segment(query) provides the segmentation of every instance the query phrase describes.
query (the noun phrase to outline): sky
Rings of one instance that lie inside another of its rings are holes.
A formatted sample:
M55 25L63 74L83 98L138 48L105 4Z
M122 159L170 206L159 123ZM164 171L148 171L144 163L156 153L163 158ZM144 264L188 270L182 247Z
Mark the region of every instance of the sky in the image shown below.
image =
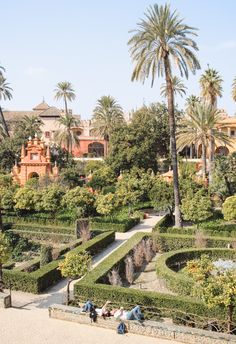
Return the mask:
M54 100L54 90L58 82L66 80L72 83L76 93L76 99L70 106L75 114L80 114L83 119L91 118L92 113L98 99L104 95L111 95L118 101L126 113L150 102L163 101L160 95L160 86L164 79L157 79L151 89L151 80L146 80L145 84L138 82L131 82L131 74L134 66L131 60L127 43L131 35L130 30L135 29L137 24L149 5L156 3L161 4L165 1L137 0L11 0L6 1L0 0L1 25L0 54L0 65L5 67L7 79L13 89L13 100L2 102L2 108L10 110L30 110L44 99L51 106L63 107L63 102ZM231 97L231 86L236 73L236 26L235 22L236 0L174 0L169 2L172 9L176 9L187 24L198 28L198 35L196 39L199 49L197 55L200 61L202 69L183 83L188 87L187 95L194 94L199 95L199 77L209 64L211 68L218 70L224 81L223 86L223 96L218 102L219 108L223 108L232 116L236 111L236 106ZM185 99L177 98L177 102L180 108L184 107Z

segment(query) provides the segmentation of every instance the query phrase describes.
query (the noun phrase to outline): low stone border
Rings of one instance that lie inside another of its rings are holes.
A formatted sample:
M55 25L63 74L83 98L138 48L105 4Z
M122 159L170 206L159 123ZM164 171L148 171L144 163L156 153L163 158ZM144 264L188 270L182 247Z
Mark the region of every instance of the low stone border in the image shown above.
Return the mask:
M145 321L141 323L134 321L125 321L128 332L136 334L178 341L188 344L223 344L236 343L236 336L218 333L188 327L180 326L153 321ZM49 307L49 318L64 320L89 325L112 329L116 330L119 322L113 318L108 318L98 317L96 323L92 322L88 314L82 312L81 308L80 308L55 304Z
M11 298L10 294L6 293L4 293L0 292L0 308L7 308L11 307Z

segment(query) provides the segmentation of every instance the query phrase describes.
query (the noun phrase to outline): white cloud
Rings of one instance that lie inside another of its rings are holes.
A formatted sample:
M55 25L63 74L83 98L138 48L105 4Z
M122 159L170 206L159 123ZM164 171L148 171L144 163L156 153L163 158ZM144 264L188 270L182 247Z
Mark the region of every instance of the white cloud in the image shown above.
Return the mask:
M46 71L47 70L43 67L36 67L30 66L26 68L25 72L28 76L33 77L39 77L44 75Z

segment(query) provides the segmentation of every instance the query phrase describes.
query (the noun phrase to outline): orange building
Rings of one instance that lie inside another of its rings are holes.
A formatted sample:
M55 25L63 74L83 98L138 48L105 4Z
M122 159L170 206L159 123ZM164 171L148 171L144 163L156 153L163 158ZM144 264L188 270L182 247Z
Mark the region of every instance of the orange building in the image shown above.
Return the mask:
M12 172L14 180L22 186L31 178L37 178L45 176L51 177L56 179L58 176L58 168L56 165L52 168L50 153L49 147L50 146L46 147L44 142L39 139L40 138L35 137L34 139L29 138L26 148L23 144L22 146L21 153L21 161L19 165L17 164L14 165Z

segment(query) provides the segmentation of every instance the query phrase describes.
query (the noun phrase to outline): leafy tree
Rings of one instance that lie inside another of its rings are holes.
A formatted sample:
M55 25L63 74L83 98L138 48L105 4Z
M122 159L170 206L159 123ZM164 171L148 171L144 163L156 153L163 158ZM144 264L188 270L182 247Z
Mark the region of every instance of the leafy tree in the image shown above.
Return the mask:
M74 146L78 146L79 144L79 138L77 134L73 129L73 128L78 126L79 125L79 121L72 115L66 113L65 115L60 117L58 120L59 125L62 129L56 131L55 134L55 140L58 144L63 145L65 146L68 153L67 157L67 161L69 161L69 157L72 152L72 147Z
M207 256L203 256L200 260L195 260L188 262L187 266L187 270L196 281L196 285L194 291L195 295L198 295L207 305L210 308L217 306L227 309L227 330L229 334L232 328L233 316L233 312L236 305L236 274L235 270L231 270L225 271L215 267Z
M75 92L71 83L67 81L62 81L64 82L60 82L56 85L55 94L55 99L58 100L63 99L65 108L65 114L68 115L68 109L67 102L69 101L73 101L76 97Z
M202 190L200 190L195 193L188 193L185 198L182 199L182 203L181 208L183 216L185 220L189 220L195 223L198 223L205 220L211 216L212 214L212 209L211 202L208 195Z
M69 168L75 166L75 162L73 159L73 158L72 154L68 154L68 151L64 148L59 145L54 143L55 144L50 145L50 149L51 159L52 164L54 164L56 163L60 171L61 170L64 168Z
M132 80L139 80L143 81L151 75L152 80L151 85L153 85L156 75L161 76L165 75L165 80L167 87L167 95L169 119L171 152L173 171L173 180L175 203L175 223L176 227L181 227L180 198L178 180L178 170L175 131L175 118L173 81L171 72L172 68L171 60L175 60L175 65L179 68L181 76L184 75L188 78L188 68L194 73L200 66L198 61L193 51L198 49L196 43L190 36L196 35L196 29L185 24L179 17L176 11L171 12L169 5L160 6L156 4L149 7L145 14L145 18L138 23L138 27L133 36L129 41L131 56L136 65L132 75Z
M112 193L108 193L104 195L103 194L99 194L96 199L96 211L100 214L105 215L109 215L115 210L117 206L115 200L115 195Z
M224 202L222 210L224 217L225 220L230 221L236 221L236 195L226 198L225 202Z
M222 144L226 144L230 145L231 140L225 133L213 130L220 119L221 115L220 111L215 109L207 103L197 103L181 122L177 134L177 144L179 151L185 147L193 144L197 144L201 143L202 147L203 174L204 179L207 171L206 166L206 156L207 148L209 144L210 140L216 141Z
M75 188L70 190L63 196L62 201L62 206L63 206L68 209L71 210L77 209L79 207L83 208L86 215L88 215L92 213L94 209L95 196L86 188L82 187L77 187Z
M147 170L150 168L156 172L158 168L158 164L157 159L168 155L170 138L169 134L168 117L168 111L166 107L163 103L153 103L148 106L144 106L133 113L131 122L127 125L125 124L116 129L116 131L112 134L110 142L110 154L107 162L110 164L117 174L122 170L130 170L134 167L141 168Z
M182 98L185 94L186 96L186 91L187 87L184 84L181 79L180 80L177 76L173 76L172 79L172 83L174 94L175 95L180 95ZM168 93L167 86L166 84L162 84L161 89L161 96L167 98Z
M85 182L83 177L84 175L84 163L80 162L77 162L72 165L67 166L69 167L63 168L60 172L60 176L61 182L69 187L70 189L75 187L78 186L82 186L84 183Z
M122 108L112 96L102 96L97 102L97 104L93 112L93 117L92 117L95 135L96 134L103 137L106 142L106 156L108 153L108 144L111 134L116 126L123 123L124 121L123 111Z
M92 174L91 179L87 184L88 187L92 187L95 190L101 190L105 187L114 185L116 182L117 181L116 176L112 168L107 164L103 164L99 169L95 170Z
M91 171L92 173L98 170L104 166L104 161L98 160L99 161L95 160L90 160L86 162L85 169L84 168L85 175L88 175Z
M87 274L90 268L91 262L91 257L88 252L84 251L82 251L78 253L73 253L71 252L67 253L65 258L61 263L60 261L58 269L61 271L62 276L68 278L67 289L67 305L69 304L70 296L70 283L75 279L81 278L82 277L86 274Z
M51 184L51 185L41 191L41 198L40 207L41 209L36 209L46 211L53 213L57 211L61 206L61 204L62 198L65 193L64 189L60 186L56 184ZM37 202L35 198L35 207L37 208Z
M26 210L31 211L35 209L35 195L36 191L33 189L29 187L25 186L26 187L19 188L16 193L14 197L15 207L14 205L15 210L25 211Z
M149 196L155 209L159 211L167 211L167 209L172 217L173 217L174 206L174 202L173 185L169 183L168 183L160 178L156 178L153 186L149 193Z
M3 264L7 262L10 257L11 252L9 242L7 238L4 233L0 232L0 292L3 292L3 283L2 268Z

